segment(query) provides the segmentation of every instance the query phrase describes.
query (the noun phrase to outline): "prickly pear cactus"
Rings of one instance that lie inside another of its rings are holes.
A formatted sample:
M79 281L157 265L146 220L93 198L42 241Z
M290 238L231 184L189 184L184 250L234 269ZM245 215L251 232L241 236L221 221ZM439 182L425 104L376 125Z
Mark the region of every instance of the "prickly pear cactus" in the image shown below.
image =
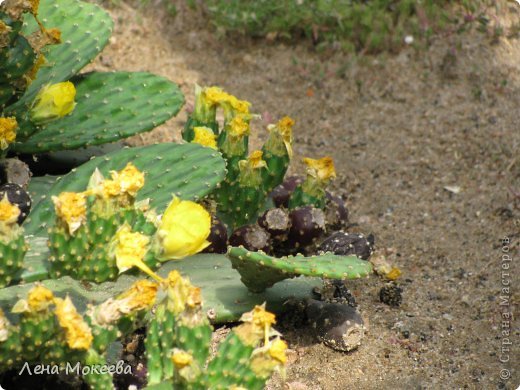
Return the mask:
M0 197L0 288L4 288L10 284L12 280L19 276L18 273L22 268L23 260L27 247L24 236L23 228L18 225L18 221L21 210L17 205L10 202L7 195Z
M38 2L25 2L14 0L0 6L0 32L0 57L5 59L2 63L0 81L0 119L7 123L0 123L0 128L9 125L8 130L15 135L11 136L8 143L9 148L19 153L39 153L93 146L115 141L142 132L150 130L177 114L185 100L177 85L163 78L147 73L135 73L123 72L101 73L95 72L74 76L101 51L108 41L113 24L109 15L97 5L75 0L42 1L38 8ZM17 8L31 3L33 7L13 21L11 17ZM50 43L54 45L50 49L43 46ZM28 42L37 42L32 47Z
M241 247L229 247L228 256L234 268L240 273L242 282L253 292L260 292L272 286L279 281L301 275L335 279L354 279L368 276L372 270L371 264L354 256L339 256L328 253L307 257L298 255L279 258L272 257L260 252L251 252Z

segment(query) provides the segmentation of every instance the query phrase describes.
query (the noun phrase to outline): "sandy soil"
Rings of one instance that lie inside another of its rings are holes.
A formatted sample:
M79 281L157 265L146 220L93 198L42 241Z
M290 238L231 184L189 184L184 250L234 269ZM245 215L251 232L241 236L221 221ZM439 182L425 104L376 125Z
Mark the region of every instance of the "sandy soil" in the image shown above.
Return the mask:
M293 44L246 40L226 40L214 33L204 19L179 5L175 19L153 3L147 10L123 3L109 9L117 24L110 44L92 67L102 70L147 70L172 79L180 85L187 98L187 108L193 102L193 84L218 85L241 98L253 102L253 109L265 118L256 123L257 138L265 136L264 124L287 114L296 119L294 151L298 157L332 155L339 175L334 187L345 196L353 221L360 223L356 231L375 233L377 248L394 247L398 251L397 264L403 271L404 303L397 309L379 303L378 294L383 282L375 278L350 284L371 329L362 346L353 353L338 353L311 339L306 330L297 329L285 333L291 348L285 384L275 378L269 387L292 389L416 389L423 388L516 389L520 382L520 354L518 321L503 320L502 312L515 312L519 301L518 288L501 293L502 281L518 285L520 211L520 41L502 37L495 43L481 33L447 34L436 39L428 50L409 47L396 56L383 55L355 60L343 54L317 53L306 43ZM186 109L177 117L153 132L132 139L133 144L180 139L180 129L186 119ZM515 2L500 2L499 21L506 24L520 17L520 9ZM511 351L501 351L504 330L510 330ZM512 262L502 261L503 254L512 256ZM501 273L503 264L510 264L511 269ZM508 305L501 306L501 295L507 298ZM507 247L500 241L506 237L511 242Z

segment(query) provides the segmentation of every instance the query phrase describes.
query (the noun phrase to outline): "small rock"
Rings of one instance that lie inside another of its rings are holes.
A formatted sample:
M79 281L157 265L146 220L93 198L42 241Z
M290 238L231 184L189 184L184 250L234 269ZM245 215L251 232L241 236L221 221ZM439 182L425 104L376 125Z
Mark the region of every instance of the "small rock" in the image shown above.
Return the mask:
M402 303L402 293L403 289L396 284L391 282L382 287L379 294L380 300L381 302L386 304L390 306L397 307Z

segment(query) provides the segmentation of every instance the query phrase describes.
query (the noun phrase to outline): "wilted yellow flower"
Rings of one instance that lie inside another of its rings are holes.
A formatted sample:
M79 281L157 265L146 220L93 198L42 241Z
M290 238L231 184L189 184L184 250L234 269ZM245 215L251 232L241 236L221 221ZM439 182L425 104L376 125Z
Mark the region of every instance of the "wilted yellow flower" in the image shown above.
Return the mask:
M336 177L334 165L332 158L328 157L325 157L318 160L309 158L304 158L303 161L307 166L307 173L311 176L321 181L327 181L331 179Z
M137 267L138 268L152 277L157 280L161 280L143 261L144 257L149 249L150 238L149 237L138 232L132 232L130 226L126 223L120 227L113 239L113 245L115 246L114 253L116 260L116 265L121 273L133 267Z
M111 174L113 181L119 183L119 191L127 193L133 197L135 197L137 193L144 185L144 174L137 169L130 161L121 171L111 171Z
M73 235L76 230L80 228L82 224L86 221L86 197L85 193L64 192L56 196L52 196L52 201L54 202L56 214L60 220L64 222L68 229L70 235Z
M249 132L250 128L248 123L244 120L243 116L238 115L238 116L233 117L233 118L228 124L228 134L232 136L237 138L249 135Z
M11 143L15 141L16 137L16 131L18 127L17 121L15 117L0 117L0 149L5 150Z
M217 149L217 144L216 139L217 137L210 128L202 126L200 127L194 127L194 131L195 135L192 143L197 143L203 146L208 147L213 149Z
M74 100L76 94L76 90L73 84L67 81L45 86L40 90L35 99L31 111L31 119L36 122L44 122L60 118L67 115L72 112L76 104Z
M287 357L285 353L285 352L288 348L287 343L279 338L277 338L270 343L269 352L270 356L272 357L284 365L287 361Z
M211 215L200 205L191 201L182 201L178 198L174 197L162 216L158 232L162 249L162 257L169 259L178 259L196 254L211 244L207 239L210 233L211 225Z
M230 97L228 101L235 113L240 114L249 114L249 108L251 104L250 102L244 100L240 100L238 99L234 96L230 95Z
M275 315L265 310L265 303L262 305L256 305L252 311L243 314L239 320L244 323L235 328L235 332L243 342L249 345L256 345L263 337L265 344L267 344L270 336L279 334L271 326L276 322Z
M40 0L28 0L31 7L31 13L35 15L37 15L39 6Z
M262 159L263 153L262 151L258 150L252 152L251 153L248 157L248 163L251 168L256 169L262 168L267 166L266 162Z
M52 291L43 286L38 284L29 291L28 296L28 305L29 309L33 312L42 311L46 310L54 301L54 297Z
M162 281L162 287L166 290L168 299L167 303L168 309L175 314L183 312L187 306L192 309L202 306L201 293L200 288L193 286L190 282L189 278L183 278L177 270L173 270L168 274L167 278Z
M104 180L100 187L99 193L102 197L106 199L110 198L114 198L120 195L121 195L122 192L120 183L118 181L114 180L106 179L108 180Z
M58 319L59 324L65 331L66 340L68 345L71 349L87 350L90 348L93 339L92 332L89 326L78 313L69 296L68 295L65 299L57 298L55 300L56 307L55 314Z
M5 223L6 225L10 225L16 223L20 213L19 207L15 204L10 203L6 193L3 197L0 201L0 223Z
M174 347L173 353L171 357L171 359L177 369L179 370L183 368L192 364L193 360L193 356L187 352L186 351L175 348Z
M125 308L126 312L143 309L151 306L154 304L156 297L158 288L158 284L154 282L147 280L139 280L132 285L129 289L116 298L117 300L125 302Z
M240 173L239 180L242 185L250 187L261 186L262 184L262 175L260 169L267 167L267 163L262 159L263 152L258 150L254 151L249 155L247 160L241 160L238 162Z
M221 103L229 100L231 95L230 95L221 89L221 88L214 86L210 87L208 87L203 90L203 96L205 100L208 105L215 106Z

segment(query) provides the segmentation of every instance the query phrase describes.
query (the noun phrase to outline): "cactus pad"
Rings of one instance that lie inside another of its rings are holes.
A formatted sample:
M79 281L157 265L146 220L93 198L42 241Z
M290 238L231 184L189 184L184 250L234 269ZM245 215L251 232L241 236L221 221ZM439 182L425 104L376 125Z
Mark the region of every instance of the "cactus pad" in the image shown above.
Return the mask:
M69 115L46 125L24 142L15 144L14 149L19 152L26 153L37 153L67 149L72 149L111 142L142 132L151 130L176 114L180 109L185 100L177 85L161 77L146 73L119 72L109 73L100 73L94 72L72 80L77 89L76 100L77 104L73 112Z
M49 83L55 83L67 80L86 65L105 47L111 34L113 22L107 12L96 5L76 0L65 0L55 1L47 0L40 3L38 15L41 21L48 28L58 27L61 32L62 43L48 48L44 53L48 66L43 66L39 71L36 78L32 83L24 95L10 110L19 110L21 114L31 102L42 86ZM26 37L39 28L31 16L26 16L22 32Z
M231 247L228 251L228 256L233 266L241 275L242 282L253 292L261 292L282 280L301 275L337 279L354 279L368 276L372 270L370 263L359 259L354 256L339 256L328 253L315 256L307 257L300 255L278 258L272 257L262 252L251 252L242 247Z
M51 201L51 196L66 191L83 191L87 186L89 178L97 167L104 176L109 176L109 171L122 169L129 160L138 168L145 173L145 184L137 196L137 201L150 197L150 206L156 208L157 212L161 213L171 200L173 194L183 199L200 199L215 187L224 177L225 165L219 154L211 149L202 147L196 144L184 144L162 143L162 144L122 149L103 156L96 157L60 179L56 183L47 193L47 197L34 207L25 224L26 234L38 234L40 230L46 231L48 221L54 220L54 207Z

